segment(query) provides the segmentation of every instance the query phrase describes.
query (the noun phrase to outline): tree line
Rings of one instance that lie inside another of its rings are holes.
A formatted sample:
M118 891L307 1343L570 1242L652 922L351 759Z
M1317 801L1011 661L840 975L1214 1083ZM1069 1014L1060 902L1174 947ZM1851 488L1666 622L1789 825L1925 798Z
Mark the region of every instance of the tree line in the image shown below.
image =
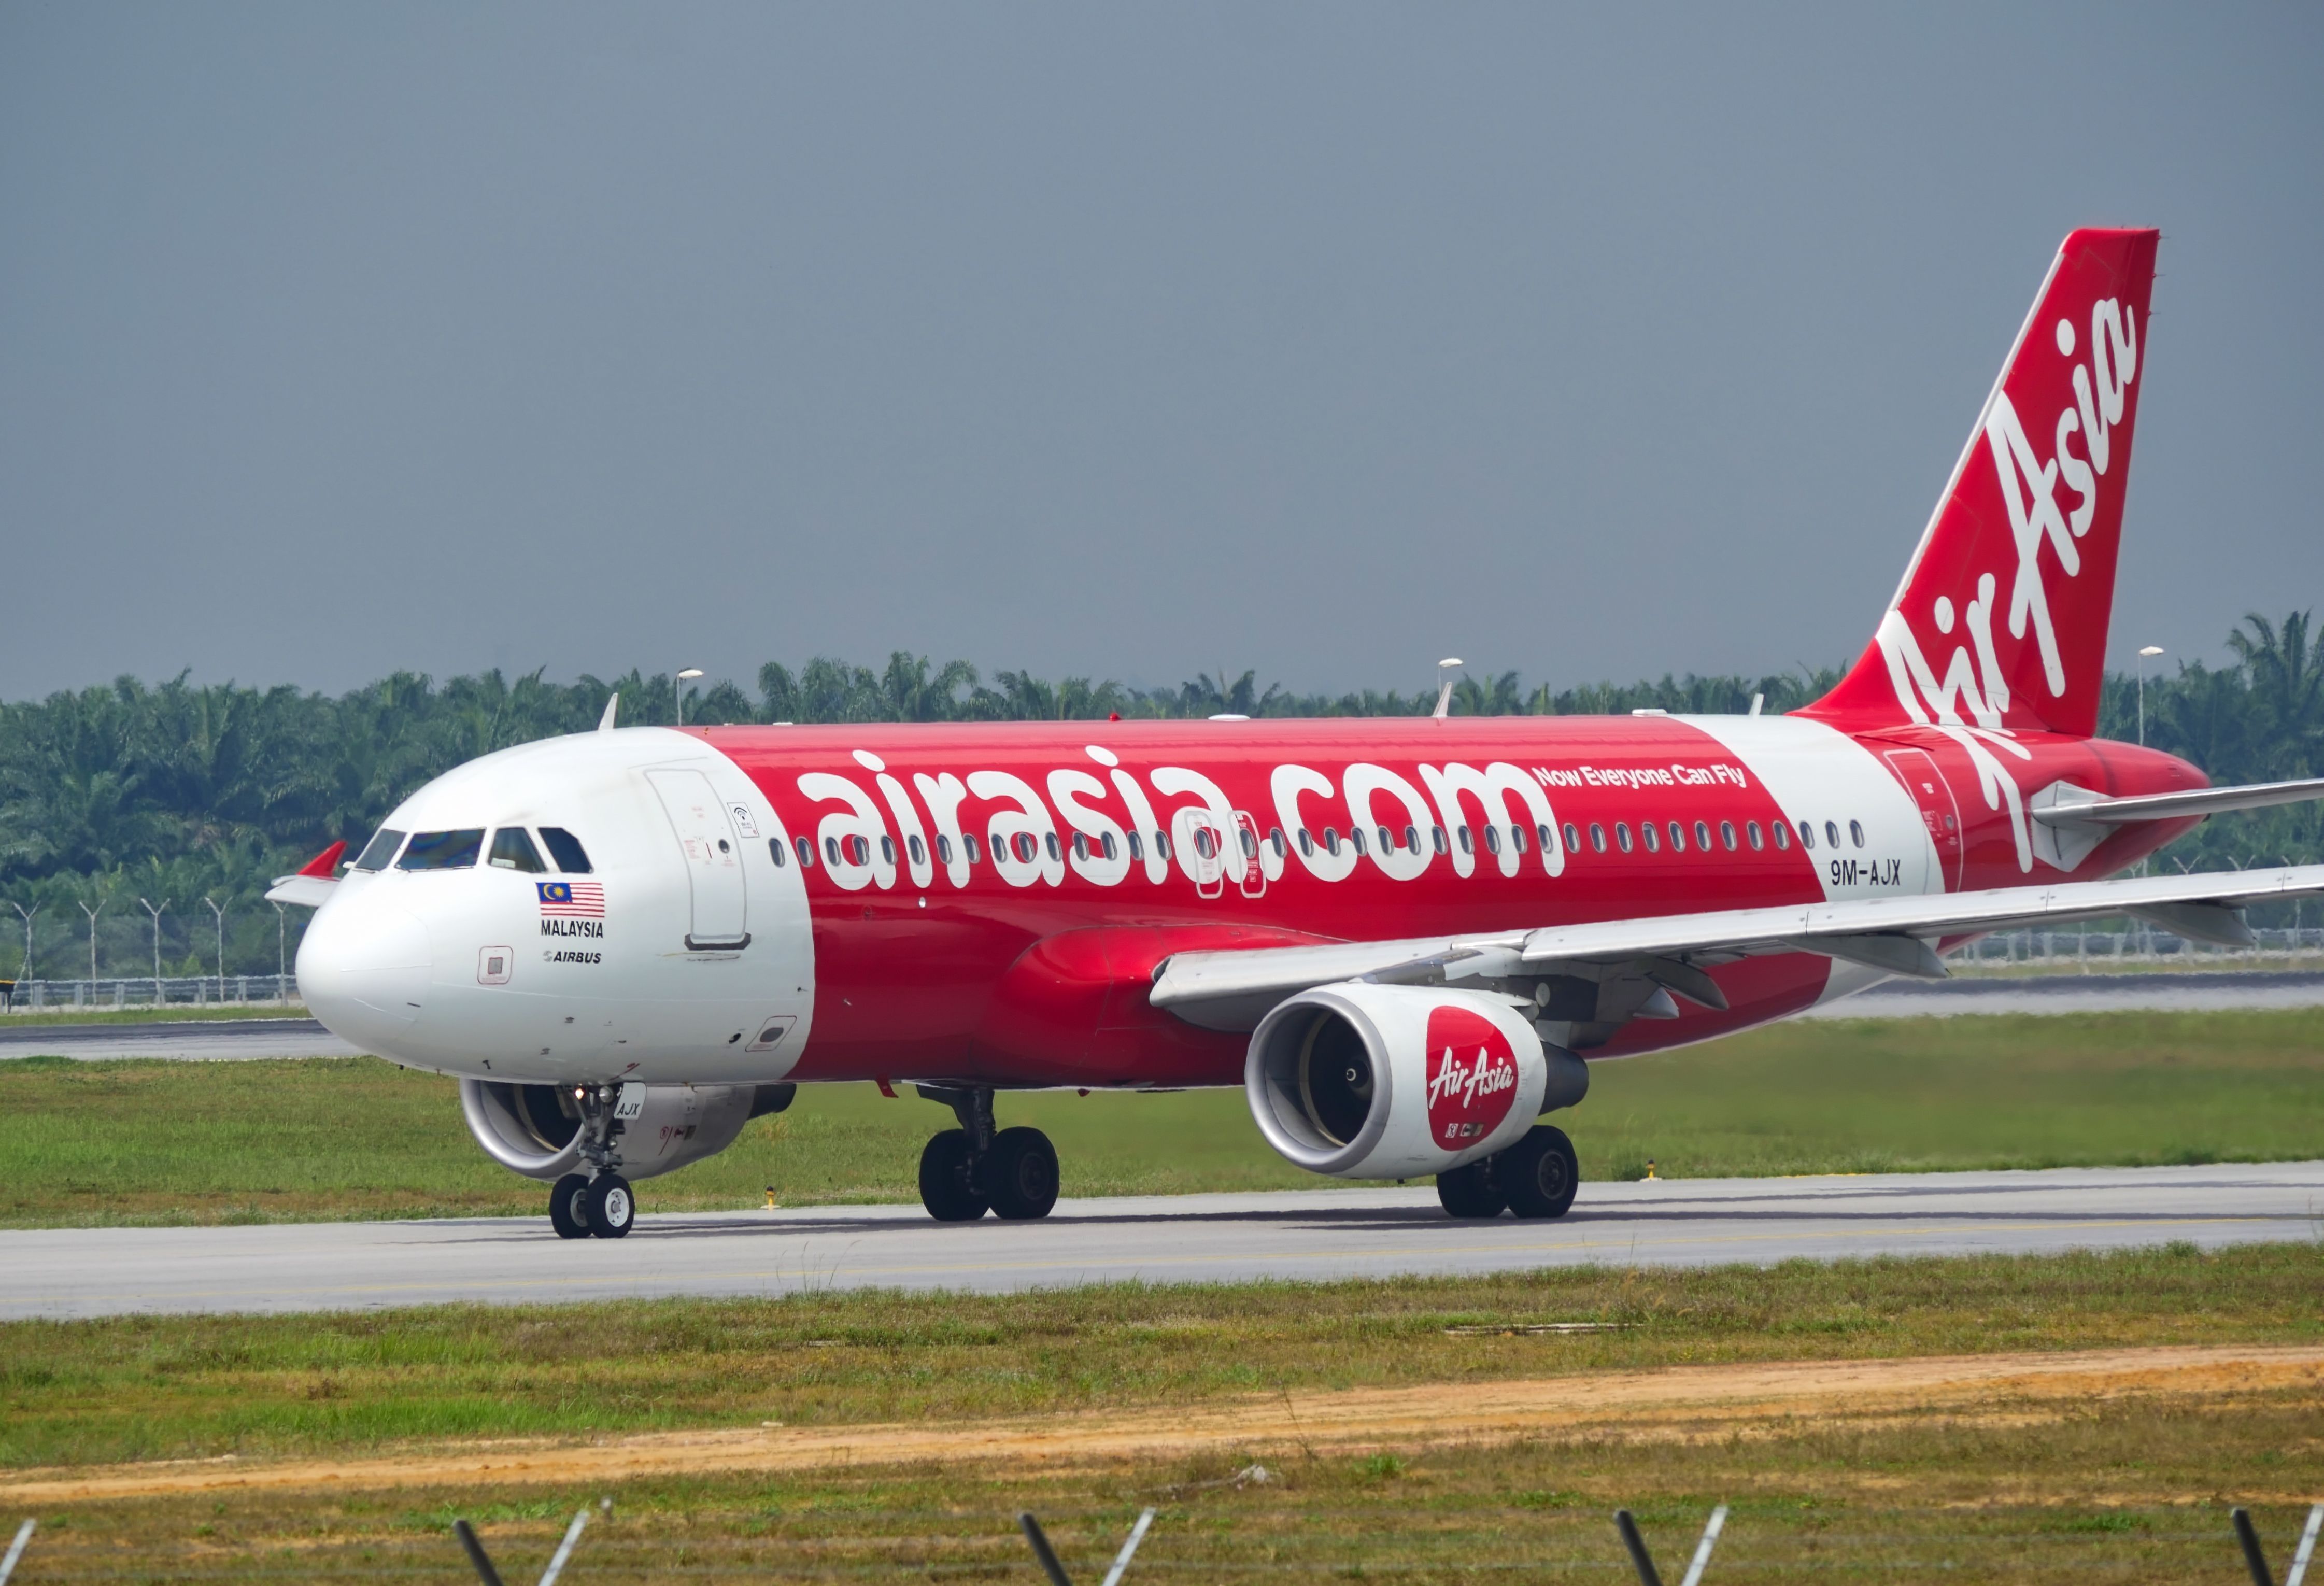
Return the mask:
M678 683L666 673L550 683L540 670L511 679L497 670L444 681L403 672L343 694L132 679L0 705L0 927L41 909L35 969L52 977L88 973L81 926L91 905L115 924L88 926L106 958L151 965L139 898L185 911L163 929L163 973L214 973L217 924L204 899L230 913L225 950L228 973L272 973L279 949L276 917L261 898L271 881L338 839L358 848L393 806L424 781L469 759L512 744L592 728L616 690L624 724L671 723L679 708ZM1085 677L1051 678L897 652L879 670L827 658L761 667L754 692L729 680L686 689L685 719L706 724L1195 718L1226 713L1257 716L1384 716L1427 715L1435 691L1298 695L1243 674L1203 674L1173 688L1143 689ZM2278 622L2253 613L2229 637L2230 664L2184 663L2144 683L2145 741L2200 764L2218 781L2259 781L2319 774L2324 767L2324 654L2311 643L2310 613L2294 611ZM1639 707L1709 714L1797 709L1831 687L1839 670L1803 670L1757 678L1697 676L1554 690L1510 672L1458 679L1451 709L1461 715L1622 714ZM2165 859L2194 870L2315 860L2324 850L2319 807L2310 804L2215 818L2174 845ZM2108 675L2100 732L2123 740L2138 735L2136 678ZM0 973L17 973L23 944L0 930Z

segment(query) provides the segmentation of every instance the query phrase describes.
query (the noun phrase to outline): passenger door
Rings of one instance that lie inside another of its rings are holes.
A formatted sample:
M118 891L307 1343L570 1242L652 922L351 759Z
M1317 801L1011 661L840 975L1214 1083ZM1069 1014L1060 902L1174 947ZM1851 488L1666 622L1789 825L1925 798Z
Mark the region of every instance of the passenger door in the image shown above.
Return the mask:
M1938 883L1946 891L1960 890L1962 876L1964 838L1957 807L1947 782L1931 754L1920 749L1895 749L1885 755L1893 771L1912 795L1935 851L1939 867Z
M659 798L682 851L691 890L691 925L684 942L688 950L738 949L749 945L746 883L738 838L726 808L702 771L666 768L645 772Z

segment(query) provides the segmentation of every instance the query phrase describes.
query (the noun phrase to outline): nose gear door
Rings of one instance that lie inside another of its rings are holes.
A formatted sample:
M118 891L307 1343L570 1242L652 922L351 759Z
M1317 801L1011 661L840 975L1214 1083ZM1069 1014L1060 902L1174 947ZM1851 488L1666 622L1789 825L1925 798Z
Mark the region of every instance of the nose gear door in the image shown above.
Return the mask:
M1932 755L1921 749L1894 749L1885 754L1892 770L1912 794L1937 856L1940 883L1947 891L1958 891L1961 886L1964 846L1964 838L1958 809L1947 782Z
M660 799L684 856L691 890L690 928L684 940L688 950L738 949L748 945L752 938L747 927L747 892L739 844L729 813L702 772L689 769L649 770L645 775Z

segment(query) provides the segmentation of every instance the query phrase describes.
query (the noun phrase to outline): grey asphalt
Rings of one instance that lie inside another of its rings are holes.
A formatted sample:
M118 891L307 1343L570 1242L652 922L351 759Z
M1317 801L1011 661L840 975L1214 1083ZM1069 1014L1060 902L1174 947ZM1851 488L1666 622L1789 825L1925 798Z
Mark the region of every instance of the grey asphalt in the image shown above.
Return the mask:
M2136 974L2048 975L2022 978L1964 978L1941 982L1892 982L1802 1015L1812 1019L1884 1019L1987 1014L2256 1010L2324 1006L2324 972L2227 972ZM356 1056L359 1052L311 1019L254 1019L118 1025L69 1025L21 1022L22 1015L0 1019L0 1059L38 1054L96 1060L145 1057L192 1060L233 1060L320 1056Z
M2044 974L2018 977L1963 977L1942 982L1888 981L1856 995L1812 1010L1801 1017L1814 1019L1883 1019L2007 1014L2052 1014L2134 1011L2215 1011L2324 1007L2324 972L2191 971L2144 974Z
M312 1019L267 1019L164 1021L117 1024L46 1024L19 1021L21 1015L0 1020L0 1059L37 1055L67 1056L91 1061L121 1058L161 1058L192 1060L235 1060L323 1056L346 1056L362 1055Z
M559 1241L541 1218L201 1228L0 1231L0 1317L78 1317L114 1314L357 1310L444 1302L546 1303L667 1296L775 1296L872 1287L999 1292L1134 1279L1167 1283L1476 1273L1590 1264L1692 1266L1875 1256L2110 1249L2185 1240L2202 1246L2324 1237L2324 1163L1588 1184L1568 1217L1553 1222L1452 1222L1425 1187L1066 1201L1044 1222L936 1225L916 1205L643 1215L627 1240Z

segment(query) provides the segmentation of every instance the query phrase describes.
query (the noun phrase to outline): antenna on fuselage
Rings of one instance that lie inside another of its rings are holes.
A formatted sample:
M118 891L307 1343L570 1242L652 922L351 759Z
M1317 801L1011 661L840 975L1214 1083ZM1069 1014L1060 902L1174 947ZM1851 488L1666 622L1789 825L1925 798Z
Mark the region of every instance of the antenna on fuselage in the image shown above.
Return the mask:
M1437 662L1440 678L1440 690L1439 696L1432 715L1433 719L1442 720L1447 718L1454 681L1446 674L1448 669L1460 668L1466 664L1459 658L1447 658Z
M616 690L608 698L597 727L598 732L610 732L614 730L620 693Z

